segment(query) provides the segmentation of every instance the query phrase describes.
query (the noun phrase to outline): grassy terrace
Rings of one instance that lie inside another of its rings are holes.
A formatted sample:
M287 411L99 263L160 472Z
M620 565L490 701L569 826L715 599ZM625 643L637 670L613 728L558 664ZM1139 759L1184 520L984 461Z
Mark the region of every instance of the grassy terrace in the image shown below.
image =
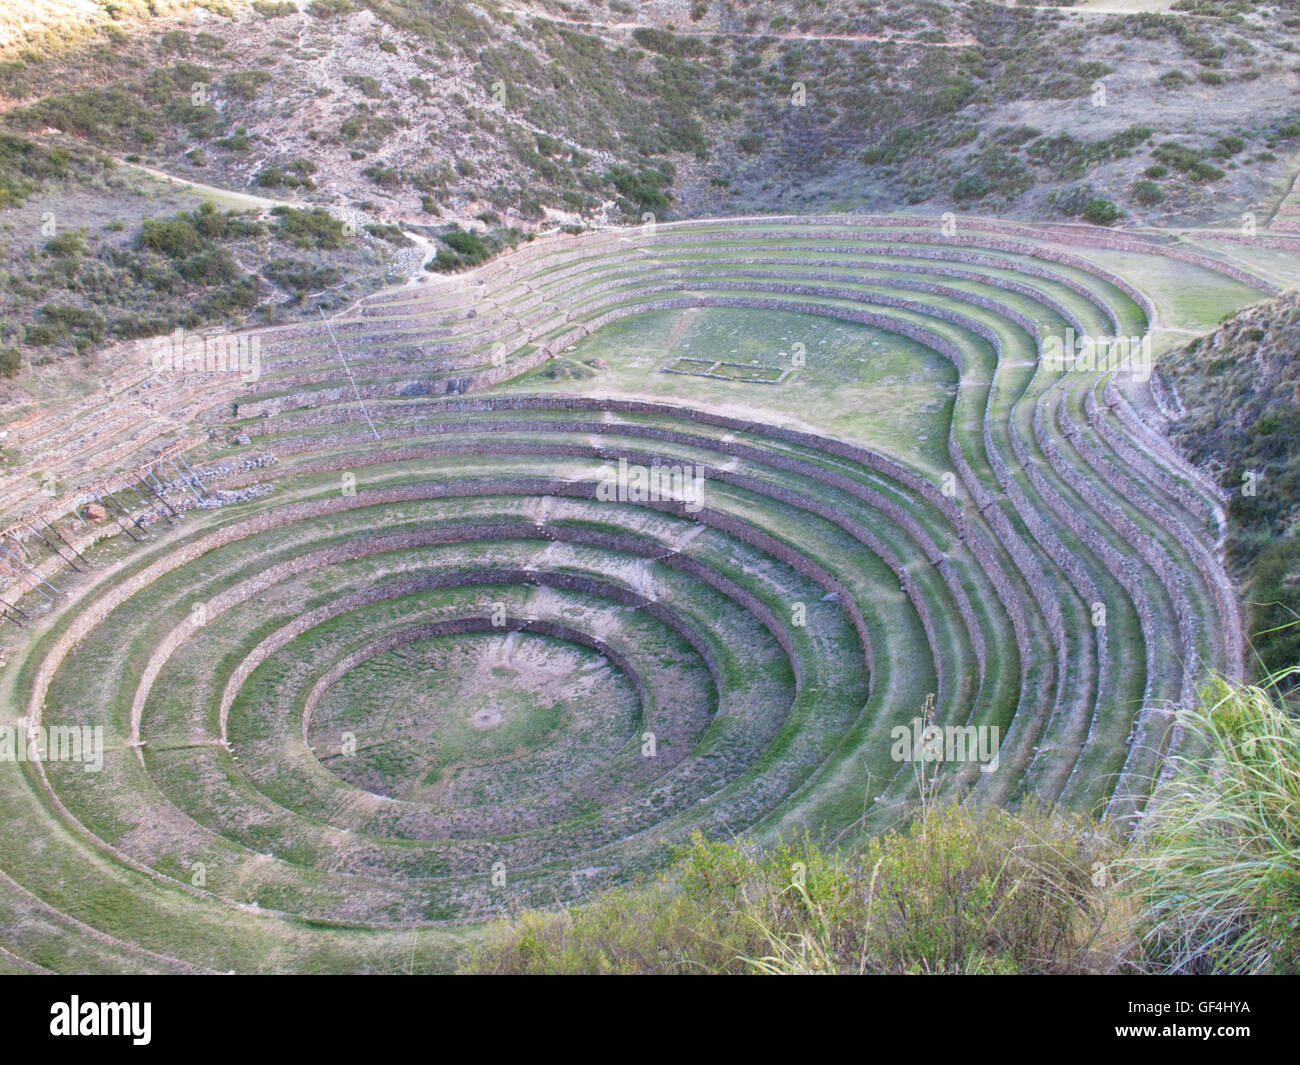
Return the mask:
M915 787L913 767L892 757L891 729L911 722L934 694L934 722L998 728L999 766L944 765L938 788L970 802L1014 803L1032 794L1125 821L1146 802L1150 775L1169 751L1163 708L1183 702L1205 667L1233 668L1238 633L1225 630L1212 496L1173 454L1135 436L1103 385L1137 388L1121 374L1052 370L1040 358L1050 336L1119 335L1203 330L1256 292L1239 279L1144 248L1096 247L1044 231L965 220L955 239L905 220L734 221L541 240L460 280L377 295L331 322L356 388L323 326L260 332L265 374L247 387L208 378L159 382L154 398L196 431L185 455L228 499L169 520L131 504L150 532L140 543L52 516L92 563L76 573L48 553L29 556L60 590L52 604L16 581L6 593L32 620L4 631L3 720L103 726L107 750L102 773L59 763L0 765L0 968L219 970L443 969L488 915L569 898L658 869L693 829L773 840L802 828L855 839L892 825ZM106 399L87 397L75 416L53 414L16 430L14 449L50 455L70 493L165 442ZM688 466L702 475L699 498L603 499L597 489L622 459L638 468ZM664 373L678 359L790 370L778 384ZM17 516L34 491L11 479L0 490ZM187 486L165 475L166 498L179 508Z

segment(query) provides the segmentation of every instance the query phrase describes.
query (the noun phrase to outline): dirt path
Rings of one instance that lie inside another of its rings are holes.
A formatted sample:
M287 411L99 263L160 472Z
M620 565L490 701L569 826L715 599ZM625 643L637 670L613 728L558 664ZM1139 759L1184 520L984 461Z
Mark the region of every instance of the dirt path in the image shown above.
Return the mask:
M158 169L129 161L115 156L113 161L118 165L132 169L164 182L181 186L189 189L200 195L241 205L266 210L279 206L300 206L291 201L279 200L250 193L235 191L205 184L186 178L182 178Z
M676 27L670 32L679 37L729 37L747 39L889 43L934 47L963 48L972 46L978 43L973 37L963 37L941 42L922 41L899 36L860 34L823 34L780 31L751 31L717 30ZM512 8L502 8L502 13L519 17L536 18L562 25L610 33L629 34L638 29L664 29L665 27L639 22L606 22L559 17L541 12Z
M773 30L759 31L721 30L676 26L670 31L677 37L728 37L746 39L888 43L937 48L964 48L978 45L974 37L965 36L943 41L927 41L893 35L808 33ZM1172 0L1085 0L1081 5L1070 7L1047 5L1032 5L1029 10L1067 15L1098 16L1150 14L1185 15L1185 12L1171 10ZM634 21L612 22L567 18L539 11L503 7L500 11L510 16L541 19L558 24L613 34L629 34L638 29L667 29L667 26ZM1004 6L1026 9L1008 2Z

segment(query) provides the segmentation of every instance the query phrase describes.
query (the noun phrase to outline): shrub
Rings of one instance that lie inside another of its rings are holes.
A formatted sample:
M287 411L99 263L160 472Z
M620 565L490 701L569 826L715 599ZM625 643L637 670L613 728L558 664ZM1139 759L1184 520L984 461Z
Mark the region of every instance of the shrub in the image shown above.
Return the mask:
M193 225L184 216L168 220L144 219L138 242L139 247L156 251L172 259L177 259L196 253L202 245L202 238Z
M310 15L320 18L329 18L344 14L349 14L358 10L350 0L313 0L306 10Z
M1300 660L1300 626L1295 625L1295 619L1300 616L1300 582L1296 578L1300 571L1300 542L1293 538L1271 540L1260 551L1251 570L1249 597L1253 605L1250 613L1248 634L1252 648L1265 674L1270 675Z
M310 190L315 188L315 183L307 174L315 171L315 164L301 160L289 166L290 173L275 166L268 166L258 173L255 182L259 187L273 188L290 187Z
M1133 187L1133 198L1135 203L1144 206L1151 206L1163 202L1164 194L1160 185L1154 181L1146 179L1136 181Z
M1018 147L1041 136L1041 131L1033 127L1022 125L1016 126L1002 126L995 129L992 134L992 139L995 143L1011 147ZM977 132L977 128L973 126L965 128L973 132Z
M617 191L635 206L666 209L671 205L671 194L666 191L672 180L663 171L644 167L635 172L621 167L610 171L607 177Z
M1197 151L1174 141L1167 141L1152 151L1152 155L1160 162L1184 174L1195 183L1208 183L1221 179L1224 175L1223 171L1205 162Z
M49 148L26 138L0 133L0 208L18 206L45 181L67 178L72 158L68 151L57 148Z
M158 39L158 51L163 54L174 53L184 56L188 55L190 41L189 36L184 30L173 30L165 33Z
M689 57L701 55L705 47L699 40L688 36L679 37L669 30L642 27L633 30L633 38L639 46L664 56L673 57Z
M954 75L949 77L930 99L930 111L941 115L953 113L961 108L975 92L975 83L966 78Z
M459 255L467 264L474 265L486 260L491 253L488 246L478 234L465 231L454 230L444 235L440 238Z
M1092 198L1085 206L1081 217L1093 224L1105 226L1110 225L1119 218L1121 213L1119 208L1111 202L1101 198Z
M22 358L20 351L14 347L0 347L0 376L8 378L16 377L21 370Z
M272 80L272 74L262 70L249 70L229 74L222 81L223 87L232 95L244 100L249 100L254 97L261 86Z
M396 189L402 187L402 177L401 172L394 168L380 165L373 165L363 169L363 174L368 177L376 184L383 188Z
M951 134L944 143L944 147L960 147L972 143L979 138L979 127L972 125L968 125L960 128Z
M44 249L46 254L56 257L78 258L85 253L86 249L84 238L84 231L76 230L57 236L46 242Z
M968 173L959 178L952 188L952 197L956 202L961 203L975 201L985 196L992 190L988 182L980 173Z
M298 247L340 248L346 243L346 235L343 223L321 207L302 210L281 206L272 209L272 214L278 216L277 230Z
M341 271L333 267L317 266L309 262L285 258L275 258L265 265L261 272L264 277L281 287L293 292L318 291L338 284L342 277Z
M1245 142L1242 138L1234 136L1226 136L1219 139L1209 152L1212 156L1219 159L1227 159L1241 152L1245 146Z
M72 305L50 303L42 306L36 314L41 323L37 328L47 329L46 344L69 338L76 350L82 350L100 339L103 333L105 322L102 316L92 311ZM32 329L28 329L28 342L32 343Z
M1016 155L1000 145L994 145L985 149L980 155L980 168L992 188L1009 201L1032 186L1033 177L1025 163Z
M349 75L342 77L345 83L357 89L366 97L375 99L382 98L384 94L382 83L374 77L365 75Z
M412 245L412 241L408 238L398 226L390 224L381 224L375 223L364 226L366 232L382 240L400 247L408 247Z

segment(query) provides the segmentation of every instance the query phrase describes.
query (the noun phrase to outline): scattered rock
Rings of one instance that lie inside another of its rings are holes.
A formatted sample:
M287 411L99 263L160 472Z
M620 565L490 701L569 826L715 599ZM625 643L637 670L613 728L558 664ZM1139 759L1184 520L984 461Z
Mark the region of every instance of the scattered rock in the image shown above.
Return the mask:
M96 522L106 521L109 517L108 511L101 504L95 503L91 503L85 507L83 514L84 518L89 521Z

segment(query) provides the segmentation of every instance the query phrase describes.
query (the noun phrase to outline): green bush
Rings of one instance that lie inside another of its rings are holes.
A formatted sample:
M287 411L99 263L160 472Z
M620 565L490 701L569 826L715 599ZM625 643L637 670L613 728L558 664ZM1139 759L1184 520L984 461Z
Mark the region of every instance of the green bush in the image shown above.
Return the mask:
M671 193L667 191L672 179L661 170L644 167L634 171L622 167L611 170L607 175L607 179L620 194L637 207L665 210L671 206Z
M139 247L156 251L172 259L178 259L198 252L202 245L202 238L194 226L185 217L179 217L167 220L146 219L142 224L141 232L137 242Z
M344 14L354 13L357 9L351 0L313 0L306 10L311 15L320 18L329 18Z
M1133 184L1133 202L1143 206L1153 206L1163 201L1164 195L1162 188L1157 182L1147 179L1140 179Z
M261 70L249 70L229 74L222 81L223 87L232 95L243 100L251 100L262 86L272 80L272 75L268 72Z
M15 347L0 347L0 376L8 378L16 377L21 370L22 362L21 352Z
M371 179L376 184L383 188L396 189L402 187L402 173L393 167L373 165L363 169L363 174Z
M704 50L703 44L697 38L686 36L678 36L668 30L641 27L633 30L633 38L637 44L646 49L667 57L689 57L701 55Z
M484 261L490 256L491 250L486 242L476 233L455 230L443 235L441 239L459 255L468 264L475 265Z
M301 160L294 164L290 164L289 173L275 166L268 166L258 173L254 181L258 186L268 188L278 188L287 187L311 190L315 188L315 182L305 174L315 171L315 164Z
M412 242L398 226L390 224L380 224L374 223L365 225L366 232L398 247L407 247L412 246Z
M51 303L41 306L36 314L40 325L28 328L27 342L36 346L47 346L53 343L68 342L75 351L84 351L102 338L106 322L102 316L93 311L73 305ZM39 339L33 340L34 333Z
M347 240L343 222L321 208L302 210L281 206L272 209L272 214L278 216L277 228L279 233L299 247L340 248Z
M56 257L78 258L86 252L86 247L83 230L75 230L53 238L45 243L44 250L46 254Z
M315 265L309 262L280 257L272 260L264 266L261 272L264 277L281 287L293 292L318 291L338 284L342 278L341 272L333 267Z
M355 88L368 98L379 99L385 95L382 84L379 80L371 76L363 75L349 75L342 77L345 83Z
M69 176L72 157L68 151L58 148L49 148L27 138L0 133L0 209L19 205L45 182L64 179Z
M992 191L990 184L980 173L967 173L957 180L952 189L953 200L959 203L971 202L982 198Z
M1242 138L1235 136L1226 136L1219 139L1209 152L1212 156L1219 159L1228 159L1244 150L1245 142Z
M1082 216L1086 221L1096 225L1109 226L1120 217L1121 211L1114 203L1101 198L1093 198L1085 205Z
M1160 162L1179 172L1183 173L1192 181L1199 184L1209 183L1221 179L1224 175L1223 171L1205 162L1198 151L1174 141L1167 141L1152 151L1152 155Z

